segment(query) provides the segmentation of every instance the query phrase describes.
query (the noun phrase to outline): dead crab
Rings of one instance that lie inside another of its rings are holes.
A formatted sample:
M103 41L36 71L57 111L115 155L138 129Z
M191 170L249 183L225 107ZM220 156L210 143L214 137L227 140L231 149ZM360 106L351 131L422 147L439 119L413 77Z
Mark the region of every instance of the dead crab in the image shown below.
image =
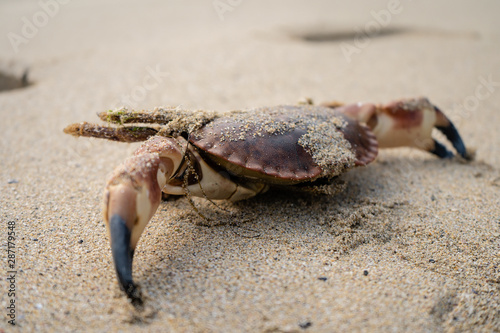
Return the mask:
M114 171L107 182L104 198L104 218L110 234L112 254L120 286L135 305L142 303L141 295L132 278L132 258L140 235L160 204L162 192L172 195L190 195L211 199L242 200L264 192L273 186L290 186L323 190L342 173L355 166L366 165L376 158L379 147L411 146L428 151L441 158L450 158L454 155L440 143L433 139L431 134L434 127L444 134L461 157L469 159L460 135L448 118L425 98L398 100L385 105L362 103L347 105L333 103L320 106L307 105L266 107L242 111L235 111L221 114L201 111L184 111L177 108L158 108L153 111L130 111L123 109L100 113L99 118L121 126L114 127L83 123L70 125L63 131L76 136L86 136L126 142L146 141L135 153Z

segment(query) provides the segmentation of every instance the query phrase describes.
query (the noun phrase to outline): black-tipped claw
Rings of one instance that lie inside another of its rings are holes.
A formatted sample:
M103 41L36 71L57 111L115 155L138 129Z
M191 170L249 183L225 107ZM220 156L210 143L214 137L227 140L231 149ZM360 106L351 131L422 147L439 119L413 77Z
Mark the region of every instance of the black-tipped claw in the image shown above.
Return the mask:
M430 151L432 153L441 158L453 158L454 156L454 154L450 151L443 145L439 142L435 140L434 141L434 149Z
M116 273L121 287L125 292L134 306L139 306L143 304L142 297L140 291L133 281L132 276L132 262L134 253L130 246L130 242L131 232L127 226L125 221L120 215L114 214L109 221L109 227L111 239L111 243L112 255L114 260Z
M467 152L466 148L461 137L459 133L451 121L446 117L442 111L435 107L436 111L442 114L448 124L441 126L436 126L436 129L443 133L446 137L452 144L455 149L459 155L461 155L464 159L469 160L471 156ZM434 152L436 155L441 156ZM445 149L447 148L442 147ZM449 156L444 156L447 157Z
M459 134L454 125L450 122L449 126L445 127L440 126L436 126L437 129L443 133L452 144L455 149L459 155L460 155L464 158L467 159L467 154L465 146Z

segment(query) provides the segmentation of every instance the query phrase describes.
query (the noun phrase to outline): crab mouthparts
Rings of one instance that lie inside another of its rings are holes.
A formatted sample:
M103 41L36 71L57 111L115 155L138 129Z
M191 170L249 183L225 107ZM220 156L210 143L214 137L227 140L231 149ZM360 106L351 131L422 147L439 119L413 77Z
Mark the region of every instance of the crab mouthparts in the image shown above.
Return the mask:
M141 293L133 281L132 276L132 263L134 251L131 249L130 244L131 232L127 226L125 220L117 214L111 216L109 223L109 227L111 242L112 255L114 260L115 268L120 285L120 286L125 292L134 306L139 306L143 304Z

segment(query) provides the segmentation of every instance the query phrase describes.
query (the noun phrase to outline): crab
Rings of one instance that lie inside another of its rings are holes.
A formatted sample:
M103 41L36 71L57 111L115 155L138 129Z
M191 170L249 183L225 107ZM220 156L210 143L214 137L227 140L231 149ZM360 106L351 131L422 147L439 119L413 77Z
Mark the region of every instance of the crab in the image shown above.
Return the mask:
M108 125L98 125L84 122L70 125L63 130L68 134L126 142L146 141L110 175L104 193L104 220L108 228L116 273L120 286L134 305L141 305L143 301L140 289L132 277L132 263L134 252L142 232L161 203L163 193L174 196L190 195L215 200L239 201L267 191L270 187L289 187L326 193L337 183L341 174L354 167L367 165L375 159L379 148L406 146L428 151L440 158L451 158L455 155L432 137L433 127L442 132L462 159L471 159L457 130L445 114L425 98L400 99L383 105L369 103L343 104L333 102L317 106L307 103L300 105L285 105L222 113L184 110L176 107L157 108L151 111L133 111L123 108L97 114Z

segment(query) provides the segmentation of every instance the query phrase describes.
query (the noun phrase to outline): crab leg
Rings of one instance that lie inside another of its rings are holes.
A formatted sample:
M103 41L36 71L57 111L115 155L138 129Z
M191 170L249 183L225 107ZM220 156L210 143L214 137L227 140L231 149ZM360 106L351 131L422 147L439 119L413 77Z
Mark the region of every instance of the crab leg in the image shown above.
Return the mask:
M77 123L67 126L64 130L65 133L75 136L93 137L123 142L138 142L146 140L154 135L159 131L153 128L140 126L118 127L103 126L85 122L81 123Z
M432 130L435 128L442 132L451 143L459 155L468 160L471 159L459 134L452 122L447 118L443 112L433 105L425 98L418 98L414 99L407 99L395 101L384 105L377 105L369 103L360 103L340 106L336 103L323 105L334 108L349 116L367 124L372 130L376 136L381 148L385 148L406 146L413 147L428 151L441 158L450 158L454 156L443 144L432 138Z
M152 111L146 113L144 112L131 111L125 108L120 109L107 111L108 112L100 112L98 115L101 120L112 123L119 124L141 123L158 124L166 124L173 120L169 112L164 111L173 111L178 108L158 108ZM184 110L184 112L189 112L191 111Z

